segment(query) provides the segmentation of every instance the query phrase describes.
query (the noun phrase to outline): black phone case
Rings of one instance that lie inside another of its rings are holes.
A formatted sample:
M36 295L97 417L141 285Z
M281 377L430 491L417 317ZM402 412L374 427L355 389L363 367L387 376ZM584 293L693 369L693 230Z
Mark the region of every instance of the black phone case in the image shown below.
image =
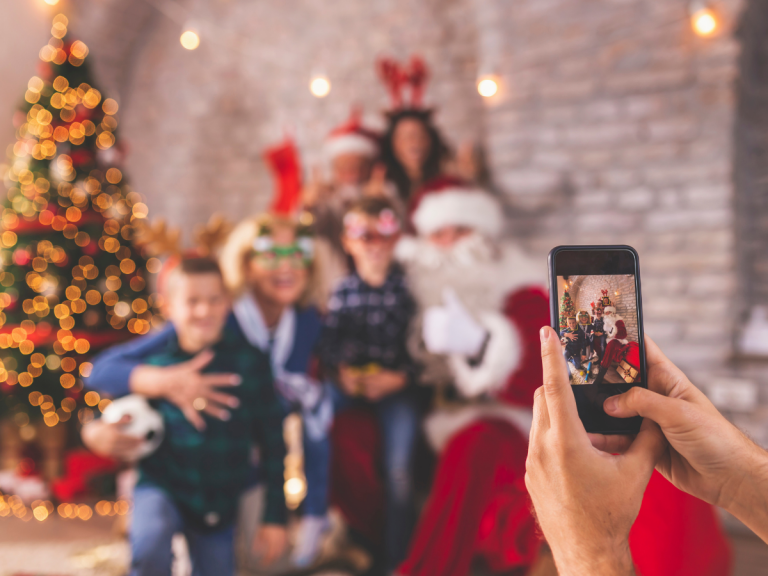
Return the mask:
M638 322L638 341L641 351L640 357L641 367L641 372L644 376L642 384L622 384L600 385L615 387L615 391L599 393L601 397L607 397L625 392L636 385L647 387L647 368L645 350L641 284L639 265L639 255L635 249L627 245L564 245L553 248L548 255L548 278L549 284L550 318L552 328L559 333L559 305L557 297L557 277L555 271L555 256L562 251L599 251L622 250L631 252L634 257L634 269L636 293ZM587 432L614 435L637 434L642 422L642 417L625 418L617 418L608 416L602 409L602 403L599 410L602 414L600 420L611 423L615 426L607 427L594 419L584 417L581 410L579 414ZM572 389L580 387L572 385Z

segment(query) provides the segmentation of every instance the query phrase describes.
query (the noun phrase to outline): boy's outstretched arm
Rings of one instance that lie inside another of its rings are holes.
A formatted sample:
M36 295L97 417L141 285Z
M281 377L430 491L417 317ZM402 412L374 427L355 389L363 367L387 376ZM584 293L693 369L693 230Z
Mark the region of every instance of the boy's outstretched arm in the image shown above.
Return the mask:
M159 331L142 336L123 344L114 346L98 354L93 361L93 367L90 375L84 379L87 387L108 394L113 397L117 398L131 393L130 382L131 374L135 368L143 363L146 358L163 348L174 334L174 328L169 322Z

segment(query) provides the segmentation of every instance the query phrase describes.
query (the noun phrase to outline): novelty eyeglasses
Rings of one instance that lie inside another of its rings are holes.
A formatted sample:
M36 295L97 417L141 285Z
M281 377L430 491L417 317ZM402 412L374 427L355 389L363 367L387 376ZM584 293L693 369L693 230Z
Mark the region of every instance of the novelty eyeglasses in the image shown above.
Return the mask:
M251 253L252 258L256 259L263 268L270 270L274 270L278 268L283 260L287 261L292 269L303 269L308 267L312 263L313 249L312 238L300 238L296 243L286 246L275 246L271 238L262 236L255 240Z
M359 240L365 243L385 242L384 243L395 241L400 231L400 224L399 220L392 210L386 209L381 211L376 220L375 230L369 229L366 219L362 214L354 212L347 213L344 219L345 234L352 239Z

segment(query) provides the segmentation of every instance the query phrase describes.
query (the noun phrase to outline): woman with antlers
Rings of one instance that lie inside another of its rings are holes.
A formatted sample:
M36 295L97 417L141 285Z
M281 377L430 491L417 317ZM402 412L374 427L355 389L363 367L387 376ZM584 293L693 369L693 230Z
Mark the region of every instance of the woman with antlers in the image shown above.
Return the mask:
M422 101L424 89L428 78L428 70L423 60L414 56L406 67L391 59L381 59L378 63L379 74L391 97L392 107L387 113L388 127L382 139L380 160L385 169L384 177L395 185L400 199L407 204L413 192L426 182L440 175L449 156L449 148L432 121L433 110L423 106ZM410 101L406 103L404 95L405 88L410 90ZM378 176L374 171L374 179Z

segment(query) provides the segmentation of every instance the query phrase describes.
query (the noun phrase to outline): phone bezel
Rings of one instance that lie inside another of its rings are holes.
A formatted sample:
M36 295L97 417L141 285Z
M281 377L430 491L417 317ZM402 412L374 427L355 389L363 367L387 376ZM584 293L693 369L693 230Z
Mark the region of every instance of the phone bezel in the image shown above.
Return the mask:
M548 260L551 326L559 333L559 305L557 293L557 272L555 268L557 255L563 252L630 252L633 258L638 321L638 341L640 349L641 374L645 375L641 384L605 384L600 386L612 386L616 388L615 392L609 393L604 397L622 393L636 386L647 387L647 367L645 351L643 313L642 304L641 281L639 267L639 255L635 249L627 245L562 245L554 248L549 253ZM580 412L580 417L587 431L591 433L608 434L637 434L643 419L638 417L624 419L607 416L600 405L599 410L602 414L601 419L614 425L607 428L597 422L588 422ZM576 388L584 388L585 386L571 385L575 395L587 393L585 389L577 393ZM600 397L609 390L602 389ZM597 404L592 402L593 409L597 409ZM619 274L624 272L615 272Z

